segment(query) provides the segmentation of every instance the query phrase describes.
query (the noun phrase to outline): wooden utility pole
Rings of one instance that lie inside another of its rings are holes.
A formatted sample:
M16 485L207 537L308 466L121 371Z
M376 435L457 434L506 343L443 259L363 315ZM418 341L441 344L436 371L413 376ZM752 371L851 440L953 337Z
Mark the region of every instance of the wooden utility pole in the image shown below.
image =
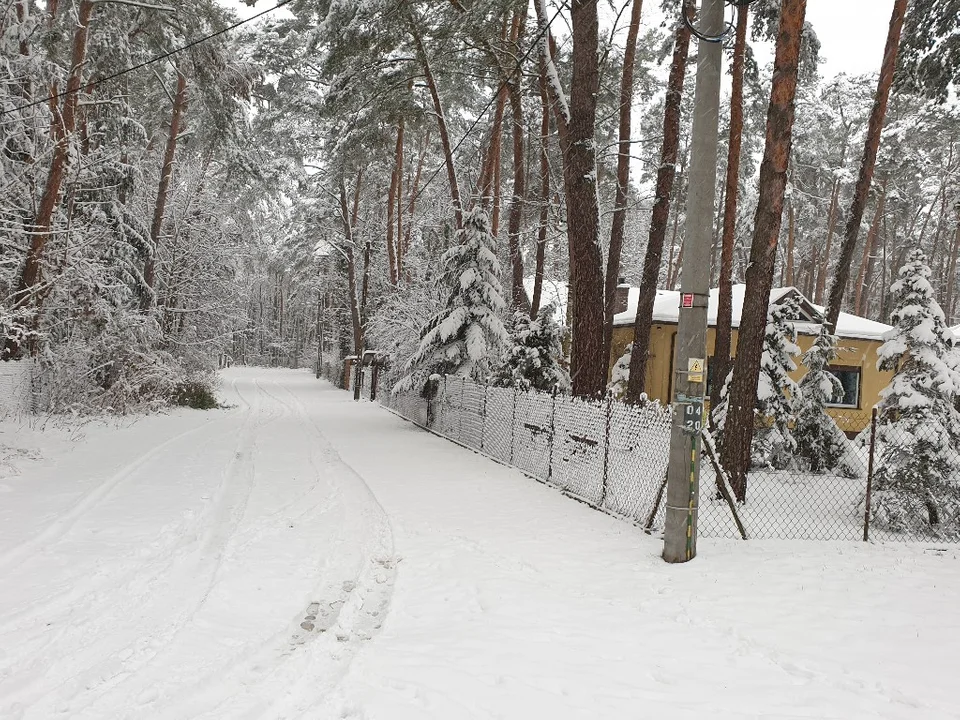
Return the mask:
M684 241L686 259L681 273L681 305L677 332L673 408L673 424L669 459L663 559L670 563L690 561L696 555L701 433L706 373L706 339L711 247L716 187L720 86L722 47L719 42L707 42L701 38L698 55L693 124L691 138L691 163ZM702 0L699 32L704 37L718 37L724 29L724 0Z

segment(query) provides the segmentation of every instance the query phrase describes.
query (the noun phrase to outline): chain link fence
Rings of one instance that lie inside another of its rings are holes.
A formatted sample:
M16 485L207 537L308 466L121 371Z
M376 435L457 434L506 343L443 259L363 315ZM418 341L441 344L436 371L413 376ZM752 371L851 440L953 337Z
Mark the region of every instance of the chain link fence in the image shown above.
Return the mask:
M631 406L611 400L585 400L565 395L490 386L461 377L447 376L440 381L432 402L417 393L391 393L385 389L379 396L380 403L429 430L511 466L598 509L645 526L655 513L667 464L666 452L650 452L650 447L669 447L670 411L657 405Z
M698 535L703 538L741 538L738 520L748 538L960 542L960 450L928 448L942 463L922 458L923 439L855 410L833 411L828 452L813 453L802 443L784 442L760 422L756 428L750 468L736 503L728 503L720 489L716 463L703 454L699 491ZM655 404L631 405L609 398L598 400L484 385L458 376L441 378L431 401L426 393L391 393L386 382L376 395L379 403L431 431L513 467L593 507L652 530L662 530L664 497L672 424L671 410ZM369 399L372 391L367 371L360 397Z

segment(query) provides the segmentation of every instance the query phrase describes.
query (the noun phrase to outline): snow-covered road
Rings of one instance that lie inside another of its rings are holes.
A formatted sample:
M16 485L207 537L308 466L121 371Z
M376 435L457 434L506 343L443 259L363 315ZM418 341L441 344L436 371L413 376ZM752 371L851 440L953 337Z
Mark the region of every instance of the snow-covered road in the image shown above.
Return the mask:
M697 562L671 567L659 561L660 542L484 458L421 431L374 405L358 403L304 372L236 369L224 373L225 412L180 411L121 426L87 425L78 438L62 430L32 430L4 422L0 430L0 476L0 718L170 718L383 718L389 720L483 718L959 718L953 683L960 665L960 558L954 548L826 543L702 543Z

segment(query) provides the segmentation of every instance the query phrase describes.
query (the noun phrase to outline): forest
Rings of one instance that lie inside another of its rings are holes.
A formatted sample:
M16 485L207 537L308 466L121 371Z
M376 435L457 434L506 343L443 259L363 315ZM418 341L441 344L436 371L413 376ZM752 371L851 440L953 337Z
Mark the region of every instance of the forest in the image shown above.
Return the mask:
M960 0L895 0L878 74L823 76L816 27L805 21L806 0L727 0L725 31L712 38L698 30L697 2L656 0L656 22L645 21L643 0L363 0L242 0L255 14L242 21L228 4L209 0L8 0L0 6L2 152L0 159L0 313L4 361L32 357L44 368L44 402L51 411L122 412L177 402L211 404L218 362L312 368L337 378L344 359L376 350L401 388L419 388L431 373L456 372L491 381L596 396L607 389L615 287L623 280L641 288L625 398L641 403L654 291L677 288L683 265L697 55L702 44L721 42L724 57L711 258L711 286L720 288L717 365L734 401L712 398L739 435L724 443L729 466L745 463L757 397L770 286L793 286L825 310L826 327L843 311L888 323L903 315L901 267L930 279L920 291L938 310L937 329L957 323L960 243L960 116L955 99L960 60ZM731 366L729 297L732 283L747 284L736 365ZM773 62L760 62L756 44L775 45ZM569 286L569 302L552 292Z

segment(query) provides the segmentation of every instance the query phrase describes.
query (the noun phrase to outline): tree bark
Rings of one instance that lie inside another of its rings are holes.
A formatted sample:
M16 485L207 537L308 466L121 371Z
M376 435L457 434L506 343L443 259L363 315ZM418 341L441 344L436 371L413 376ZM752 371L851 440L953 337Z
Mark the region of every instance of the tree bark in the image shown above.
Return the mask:
M660 165L658 169L654 203L639 292L639 299L634 321L633 345L626 398L628 402L637 403L641 401L645 387L653 310L662 262L663 248L667 230L679 150L681 107L691 33L687 24L679 20L677 26L671 68L666 91ZM689 0L684 0L683 11L689 12Z
M348 208L345 182L341 176L339 196L341 217L344 233L343 251L347 261L349 298L354 350L354 354L359 357L362 352L364 343L362 317L359 303L356 271L354 229L357 212L360 183L362 175L358 172L357 183L354 195L354 209L352 215Z
M951 244L951 248L945 281L947 285L947 292L944 309L947 316L948 325L953 325L957 293L956 291L957 279L956 279L958 259L958 253L960 253L960 204L956 209L956 226L953 239Z
M732 377L722 445L722 464L730 474L738 501L745 502L751 445L754 427L754 414L763 341L781 223L792 139L800 48L807 0L783 0L779 22L771 96L767 117L765 149L760 171L758 205L755 218L749 265L746 274L746 290L738 336L737 360Z
M512 113L513 185L513 192L508 218L508 244L511 263L511 294L514 311L530 312L530 304L523 285L524 276L523 259L520 243L520 234L524 199L526 195L526 185L525 150L524 143L525 133L521 91L521 80L520 69L518 66L508 85ZM515 48L519 49L519 42L523 29L521 14L517 13L514 20L515 29L512 33L512 38Z
M536 317L540 309L546 252L547 230L551 196L549 156L550 110L545 66L541 58L540 64L539 83L541 104L540 153L540 209L536 251L536 259L534 285L531 301L531 317Z
M850 274L850 269L876 163L886 111L898 53L902 28L908 0L895 0L890 22L876 96L869 121L865 146L858 179L835 272L831 282L826 318L827 323L834 329L838 319L846 287Z
M715 343L713 360L714 368L710 399L712 409L720 403L720 393L731 364L732 322L732 271L738 203L739 181L743 126L743 85L746 49L746 37L749 6L741 5L738 10L732 68L732 83L730 107L730 126L724 196L724 206ZM789 269L792 276L792 261Z
M397 122L397 136L395 148L394 165L388 192L386 230L386 247L388 259L389 282L396 287L399 281L398 264L397 260L398 256L394 240L394 215L396 210L397 220L397 244L401 239L400 229L401 217L400 205L397 199L399 194L403 165L404 120L402 116Z
M156 307L156 265L161 243L162 228L176 154L182 120L187 108L187 79L183 71L177 68L177 86L172 107L169 132L164 154L163 162L151 227L149 253L144 262L143 277L143 287L140 302L141 311L147 312Z
M94 8L93 0L81 0L78 10L77 24L73 37L71 55L71 67L61 108L55 98L50 101L52 113L51 134L55 143L47 178L37 211L29 227L31 235L27 255L15 291L11 297L13 310L21 310L29 304L42 281L42 264L44 252L52 234L53 217L59 202L60 194L70 161L69 151L72 136L75 131L80 92L88 42L88 32ZM22 351L21 340L9 337L4 344L3 359L19 357ZM50 6L49 11L54 14L57 8ZM53 85L51 95L57 94Z
M841 181L837 178L833 183L827 221L825 247L823 254L818 265L814 295L814 303L823 303L823 298L826 286L826 278L829 273L829 264L837 213L839 206L839 197L841 186Z
M444 156L444 160L455 218L455 229L462 229L462 217L463 209L453 154L444 112L439 93L431 67L428 56L415 22L410 17L409 22L411 31L423 69L426 81L434 107L439 135Z
M873 252L875 247L884 210L886 198L886 180L884 180L877 202L874 217L865 241L863 254L856 282L854 309L856 314L863 315L865 311L865 299L868 292L867 279L873 265Z
M632 110L637 42L643 4L642 0L633 0L625 48L619 98L619 115L618 148L615 197L605 279L605 313L604 356L609 357L611 347L616 289L619 282L630 175L632 120Z
M573 394L579 396L595 396L602 393L606 384L607 360L604 356L604 281L599 236L599 205L598 200L595 134L597 97L599 91L598 20L597 0L573 0L571 6L573 50L572 57L573 70L569 106L562 91L550 51L548 33L543 33L541 52L547 67L548 81L557 121L564 168L564 183L571 282L569 303L573 318L570 370ZM545 0L535 0L540 27L547 27Z

